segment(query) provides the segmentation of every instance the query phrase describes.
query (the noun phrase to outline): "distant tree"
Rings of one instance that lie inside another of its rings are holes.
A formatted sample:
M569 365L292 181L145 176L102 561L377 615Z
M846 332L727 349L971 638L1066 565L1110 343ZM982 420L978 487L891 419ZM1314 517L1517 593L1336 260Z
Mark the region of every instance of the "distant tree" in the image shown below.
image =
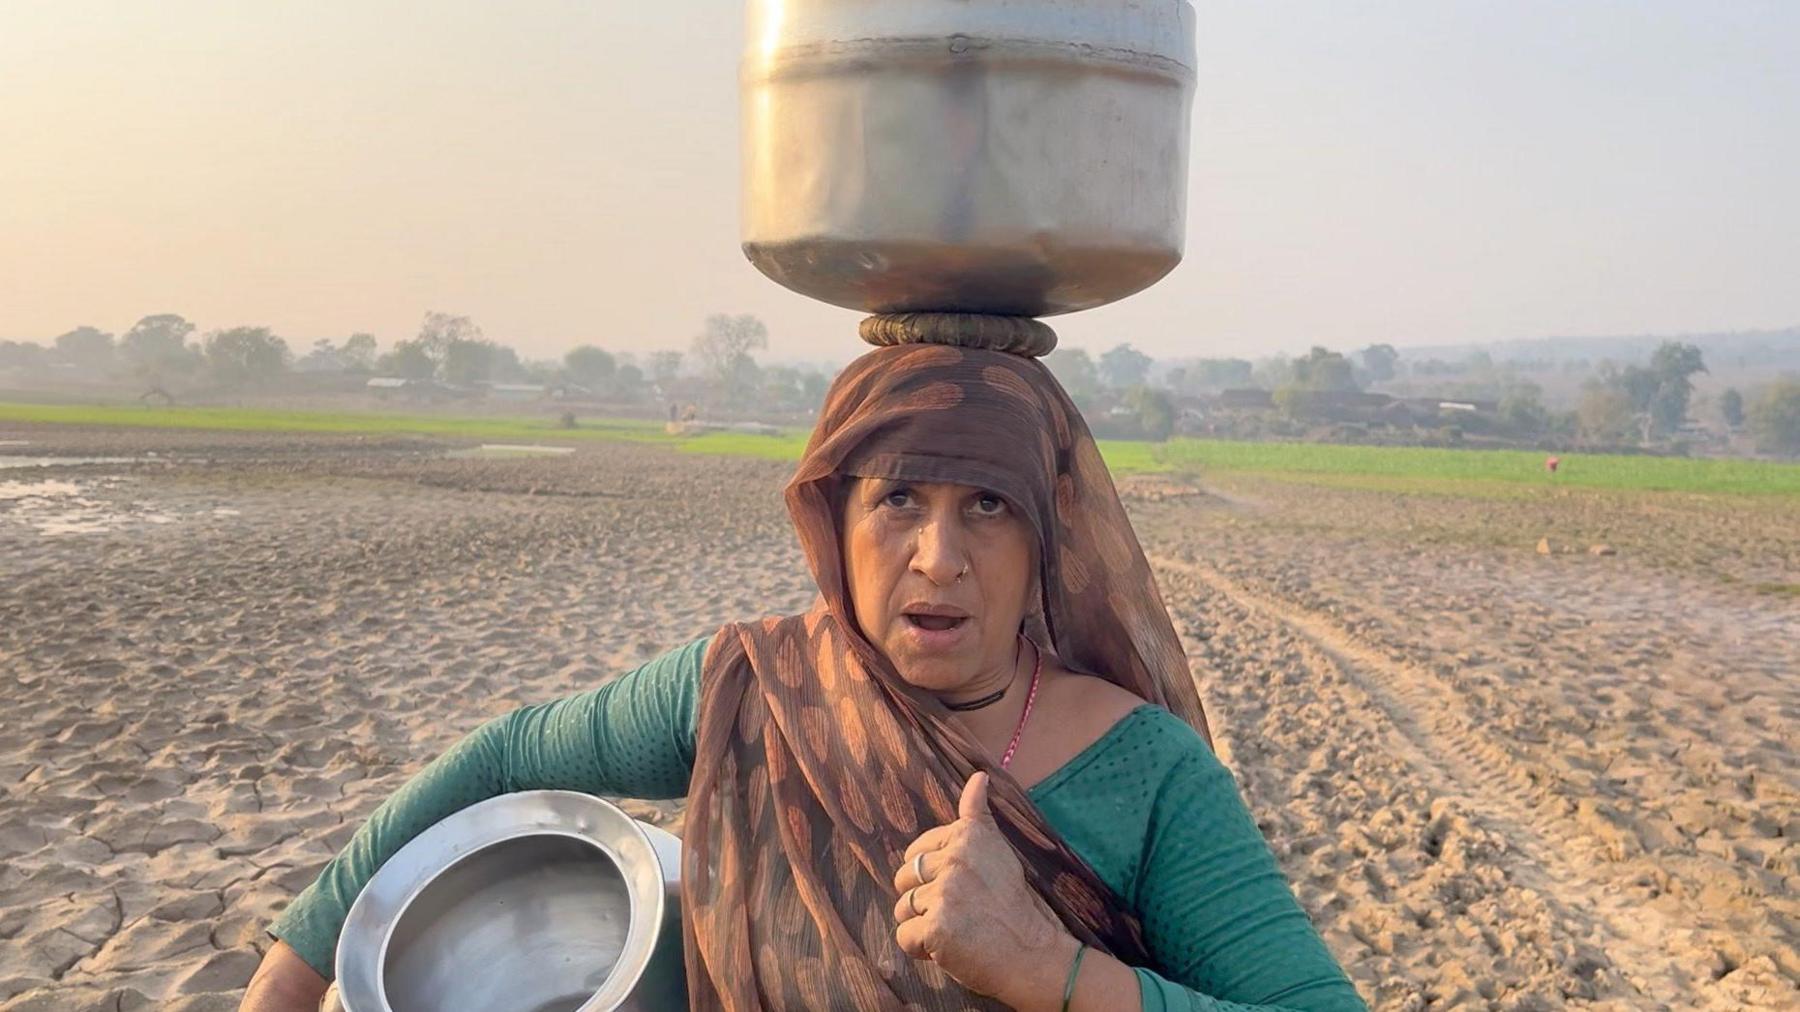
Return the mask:
M1743 427L1745 420L1745 409L1743 395L1734 388L1727 388L1719 397L1719 408L1721 417L1730 430L1736 431Z
M1647 366L1630 365L1621 370L1607 362L1600 371L1601 380L1623 395L1629 402L1645 439L1676 432L1685 421L1693 390L1691 378L1694 374L1707 371L1699 347L1677 342L1664 342L1656 349Z
M1748 410L1748 425L1759 449L1768 452L1789 455L1800 455L1800 378L1784 377L1768 385L1758 392Z
M506 382L522 370L515 352L483 338L452 338L443 347L443 353L437 371L444 382L452 385L467 386L485 382Z
M630 362L626 362L618 367L613 383L614 387L614 395L625 401L635 402L641 400L646 394L644 373L640 367Z
M593 391L603 392L611 385L617 370L616 359L608 352L593 345L584 345L566 352L563 362L564 368L572 381Z
M802 394L805 406L809 408L821 407L828 389L832 378L821 372L809 370L802 375Z
M803 384L804 372L794 367L777 365L764 369L761 378L764 405L781 410L791 410L800 407L804 401Z
M1664 341L1651 356L1650 369L1658 383L1648 405L1653 424L1658 431L1665 434L1678 430L1685 420L1693 389L1691 379L1694 374L1707 372L1700 349L1695 345Z
M552 385L569 378L562 361L535 359L522 362L523 378L525 382L543 385Z
M1203 359L1194 363L1189 372L1189 379L1203 389L1216 390L1247 387L1251 384L1254 368L1251 362L1242 359L1229 358L1225 359Z
M1621 370L1605 370L1601 374L1605 381L1626 396L1635 412L1648 416L1651 402L1655 397L1659 384L1658 376L1645 366L1630 365Z
M1538 385L1524 380L1516 380L1509 384L1499 401L1498 410L1503 421L1516 435L1527 436L1537 435L1550 427L1550 416L1542 402L1542 391Z
M1257 361L1253 367L1252 382L1256 387L1267 390L1275 390L1294 381L1295 373L1295 361L1283 356L1274 356Z
M1166 441L1173 433L1176 414L1172 403L1166 392L1147 386L1137 386L1128 391L1124 399L1124 405L1135 415L1142 433L1149 439L1156 441Z
M157 385L169 379L193 374L201 360L198 350L187 344L187 338L196 329L195 325L176 314L157 314L142 318L129 329L119 342L119 349L126 362L142 377Z
M513 383L525 382L528 375L527 368L515 349L507 345L489 342L491 348L490 357L489 379L496 382Z
M1100 386L1099 373L1092 359L1083 348L1062 348L1054 351L1044 359L1045 364L1077 406L1085 407L1091 404L1098 393Z
M429 380L437 373L437 363L420 340L404 340L398 342L378 360L377 371L388 376L413 380Z
M1633 406L1628 395L1615 384L1598 382L1587 385L1576 411L1580 434L1590 442L1605 444L1618 444L1628 442L1636 428Z
M1315 346L1304 356L1293 361L1293 383L1301 389L1319 391L1348 391L1357 389L1354 367L1342 354Z
M377 342L373 335L358 331L348 337L338 352L347 370L355 372L367 372L373 369L376 360Z
M1363 368L1372 382L1383 382L1393 379L1397 373L1398 353L1390 344L1373 344L1363 349L1359 354Z
M693 340L692 350L709 374L729 396L740 396L755 388L757 370L752 353L767 348L767 328L757 317L747 314L737 315L715 314L707 318L704 331Z
M1100 375L1109 386L1123 390L1144 385L1154 361L1150 356L1138 351L1128 343L1122 343L1101 355L1098 364Z
M204 353L208 369L216 380L227 386L238 386L264 384L276 379L287 370L291 357L287 344L267 327L237 327L210 333L205 340Z
M1275 389L1271 395L1272 402L1285 418L1297 420L1303 419L1310 413L1305 388L1291 380Z
M315 341L311 350L293 364L296 369L303 372L323 372L338 371L344 369L344 360L342 354L329 339L321 338Z
M54 344L58 357L81 368L98 371L109 368L113 363L115 352L114 335L90 326L81 326L56 337Z
M6 340L0 342L0 370L17 370L27 372L36 372L48 365L49 350L33 342L22 342Z
M679 374L683 356L680 351L664 350L651 353L649 361L649 375L656 384L666 390Z
M483 338L482 330L468 317L429 311L425 315L416 339L433 361L441 367L445 363L451 344L457 342L480 342Z

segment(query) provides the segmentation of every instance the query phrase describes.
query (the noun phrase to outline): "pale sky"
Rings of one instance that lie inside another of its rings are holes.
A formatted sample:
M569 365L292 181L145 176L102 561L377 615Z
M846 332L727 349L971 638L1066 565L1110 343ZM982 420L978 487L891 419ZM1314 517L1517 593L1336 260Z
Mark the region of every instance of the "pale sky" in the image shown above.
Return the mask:
M762 278L738 252L737 82L742 6L717 0L509 2L438 0L0 0L0 338L46 340L81 323L121 332L142 314L177 311L205 328L268 324L297 347L366 329L386 343L412 335L426 309L466 314L529 357L552 357L584 341L620 350L684 349L709 312L755 312L769 324L774 356L845 360L859 352L855 313L813 303ZM1187 261L1156 287L1110 308L1053 319L1066 344L1099 351L1123 339L1156 356L1245 355L1330 347L1788 326L1800 321L1800 3L1793 0L1288 0L1201 2Z

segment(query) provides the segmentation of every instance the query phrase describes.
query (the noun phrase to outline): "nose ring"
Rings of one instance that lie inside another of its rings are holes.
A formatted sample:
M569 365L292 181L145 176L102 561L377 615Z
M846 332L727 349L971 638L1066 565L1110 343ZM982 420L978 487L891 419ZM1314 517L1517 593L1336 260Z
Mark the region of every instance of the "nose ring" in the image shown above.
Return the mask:
M966 562L961 571L957 574L956 581L960 582L969 572L969 567Z

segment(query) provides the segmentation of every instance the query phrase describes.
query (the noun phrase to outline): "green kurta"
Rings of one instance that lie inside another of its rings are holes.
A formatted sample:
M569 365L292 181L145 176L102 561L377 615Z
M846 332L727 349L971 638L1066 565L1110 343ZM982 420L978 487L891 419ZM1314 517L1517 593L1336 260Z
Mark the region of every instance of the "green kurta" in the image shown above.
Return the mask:
M1191 728L1160 708L1145 703L1029 793L1049 822L1141 918L1156 966L1137 968L1145 1012L1165 1010L1335 1012L1365 1008L1296 902L1224 767ZM685 645L596 690L547 704L525 707L486 723L424 769L387 800L269 929L325 977L332 977L335 945L350 906L375 871L406 842L455 811L498 794L535 789L563 789L647 799L685 796L694 757L700 674L708 638Z

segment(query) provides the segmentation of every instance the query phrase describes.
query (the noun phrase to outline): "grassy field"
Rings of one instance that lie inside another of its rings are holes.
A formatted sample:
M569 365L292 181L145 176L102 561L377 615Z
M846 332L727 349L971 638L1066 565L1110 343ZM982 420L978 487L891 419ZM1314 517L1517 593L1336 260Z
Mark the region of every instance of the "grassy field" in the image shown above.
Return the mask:
M1250 443L1177 439L1160 448L1161 461L1177 470L1196 469L1203 473L1252 473L1350 487L1373 487L1424 492L1473 490L1482 485L1518 489L1555 487L1718 494L1800 495L1800 465L1761 461L1563 453L1555 476L1545 472L1545 454L1534 451L1382 447L1281 443Z
M579 430L558 430L551 419L540 417L468 417L374 413L334 413L205 407L155 407L114 405L41 404L0 402L0 422L26 422L81 425L263 432L417 435L490 440L555 437L576 439L667 438L660 423L640 420L585 420Z
M1252 475L1342 487L1365 487L1424 494L1529 495L1535 489L1562 487L1742 495L1800 496L1800 465L1754 461L1581 454L1562 454L1559 474L1546 474L1543 454L1530 451L1380 447L1176 439L1163 444L1103 440L1101 451L1115 473L1167 472ZM803 450L806 434L797 430L770 437L735 432L671 437L657 421L583 418L576 430L561 429L544 417L464 417L375 413L350 414L215 408L178 408L0 403L0 423L14 422L275 432L415 435L498 442L575 442L625 440L662 444L686 452L795 460Z

